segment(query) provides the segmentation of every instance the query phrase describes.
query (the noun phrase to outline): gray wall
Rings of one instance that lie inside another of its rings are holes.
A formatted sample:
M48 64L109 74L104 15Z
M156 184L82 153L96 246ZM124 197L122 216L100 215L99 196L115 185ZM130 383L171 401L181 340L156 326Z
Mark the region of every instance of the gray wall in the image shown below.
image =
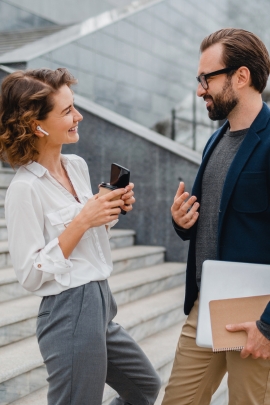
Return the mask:
M44 27L52 26L55 24L46 19L42 18L37 15L33 14L32 10L30 8L30 12L22 9L19 7L15 7L11 4L9 4L5 1L0 1L0 32L29 29Z
M132 2L132 0L57 0L5 0L6 2L23 8L38 15L60 24L68 24L81 21L104 12L111 9L124 6Z
M84 120L79 124L80 141L74 145L64 146L63 153L74 153L83 157L88 162L93 192L98 193L98 184L102 181L109 181L111 163L115 162L131 169L131 181L135 183L136 203L133 211L124 216L120 216L121 220L117 226L118 228L135 229L137 234L137 244L160 245L167 247L167 260L174 261L185 261L189 242L182 242L172 229L170 209L180 179L184 179L188 191L190 191L198 168L196 164L192 163L177 155L166 150L104 120L85 111L81 110Z

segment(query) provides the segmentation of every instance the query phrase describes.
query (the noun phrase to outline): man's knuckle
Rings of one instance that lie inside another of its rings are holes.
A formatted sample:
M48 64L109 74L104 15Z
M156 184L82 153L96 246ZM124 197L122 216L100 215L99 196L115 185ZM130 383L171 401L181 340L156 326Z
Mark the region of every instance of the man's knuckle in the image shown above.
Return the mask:
M245 350L246 348L246 352L251 353L252 353L253 349L252 345L248 344L247 343Z

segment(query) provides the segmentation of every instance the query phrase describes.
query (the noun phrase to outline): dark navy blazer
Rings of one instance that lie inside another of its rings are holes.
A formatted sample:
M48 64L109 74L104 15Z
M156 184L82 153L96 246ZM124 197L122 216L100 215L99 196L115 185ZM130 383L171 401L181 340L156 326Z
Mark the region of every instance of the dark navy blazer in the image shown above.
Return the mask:
M218 230L217 260L270 264L270 108L264 103L260 112L252 124L245 137L229 169L225 180L220 204ZM195 246L197 223L189 231L183 231L174 224L177 234L184 240L190 239L186 276L186 292L184 310L188 315L198 295L198 290L196 282L196 269ZM192 195L196 195L199 204L201 200L201 186L204 171L210 156L219 141L229 126L228 120L224 125L211 136L203 152L203 159L192 190ZM261 319L270 325L270 302L264 312Z

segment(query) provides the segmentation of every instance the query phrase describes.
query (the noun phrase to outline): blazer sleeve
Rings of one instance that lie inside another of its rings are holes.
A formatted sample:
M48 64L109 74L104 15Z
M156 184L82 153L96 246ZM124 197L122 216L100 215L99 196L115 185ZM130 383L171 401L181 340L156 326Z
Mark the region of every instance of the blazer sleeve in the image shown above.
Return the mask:
M191 235L191 231L192 227L189 229L185 229L177 225L173 218L172 217L172 222L174 229L177 234L183 241L190 240Z

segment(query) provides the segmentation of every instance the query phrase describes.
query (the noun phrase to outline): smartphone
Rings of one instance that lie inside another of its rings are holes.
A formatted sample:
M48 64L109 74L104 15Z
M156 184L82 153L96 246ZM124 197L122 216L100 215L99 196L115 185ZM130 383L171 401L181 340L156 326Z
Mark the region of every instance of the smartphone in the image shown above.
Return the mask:
M115 163L114 162L111 166L111 171L110 184L114 186L119 188L123 188L127 186L129 184L130 178L130 173L129 169L127 169L120 165Z
M130 170L118 164L114 163L111 166L111 171L110 184L116 187L120 188L124 188L129 184L130 178ZM121 209L121 214L125 215L126 213L127 212Z

